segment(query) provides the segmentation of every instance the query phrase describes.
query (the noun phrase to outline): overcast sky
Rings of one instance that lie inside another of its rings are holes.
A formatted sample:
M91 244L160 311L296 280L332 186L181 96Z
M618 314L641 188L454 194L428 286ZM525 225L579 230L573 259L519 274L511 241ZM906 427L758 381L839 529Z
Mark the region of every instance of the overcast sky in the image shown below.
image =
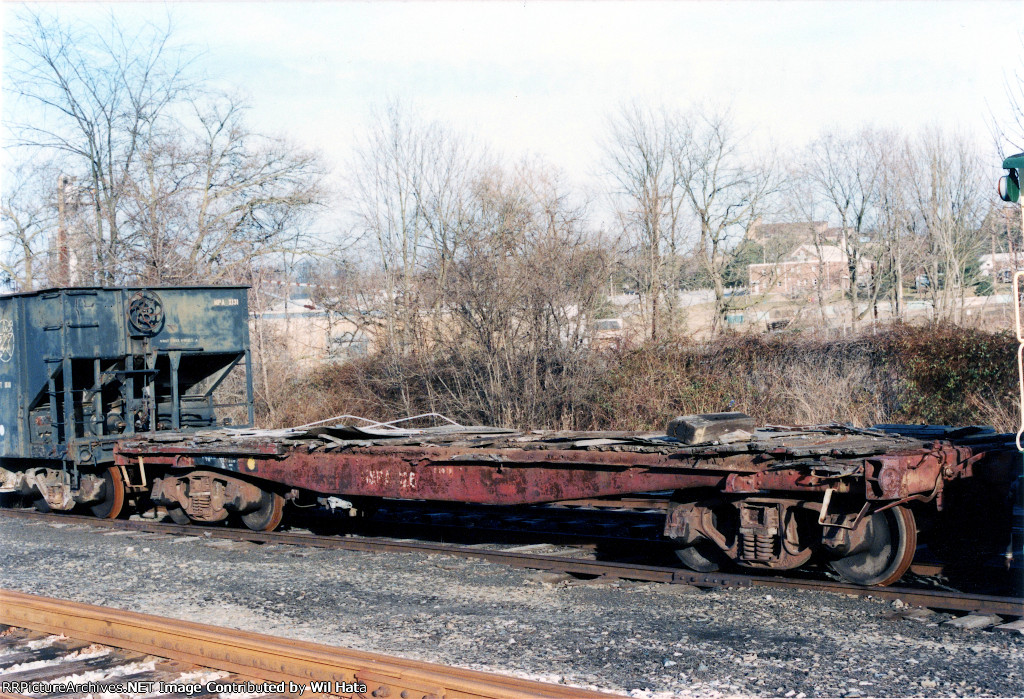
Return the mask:
M600 170L599 142L607 115L631 98L683 107L702 101L731 104L742 127L783 144L802 144L826 127L854 128L866 122L915 129L928 123L967 129L988 147L990 112L1004 108L1004 80L1021 66L1024 1L1008 2L588 2L192 3L47 3L48 9L71 19L101 19L111 11L129 23L171 12L182 39L205 49L206 70L221 83L249 94L254 125L324 150L340 170L355 132L367 124L371 109L392 97L410 102L422 113L468 131L506 155L538 154L565 170L571 181L586 182ZM3 15L9 22L21 5L4 2Z

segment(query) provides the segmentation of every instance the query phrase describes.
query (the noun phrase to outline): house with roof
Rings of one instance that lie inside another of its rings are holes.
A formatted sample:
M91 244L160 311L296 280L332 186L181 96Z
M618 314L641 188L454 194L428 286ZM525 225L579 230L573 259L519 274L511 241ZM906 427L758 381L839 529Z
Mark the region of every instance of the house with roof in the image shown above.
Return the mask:
M978 260L979 264L978 272L981 277L995 277L995 281L1006 283L1012 282L1013 276L1016 271L1024 270L1024 253L1015 251L1011 253L992 253L979 256Z
M778 262L752 264L748 265L749 288L752 294L762 294L775 293L788 295L812 291L820 286L825 291L850 289L850 274L847 255L838 245L817 246L805 243L798 246ZM858 266L858 277L865 280L871 271L871 264L863 259Z

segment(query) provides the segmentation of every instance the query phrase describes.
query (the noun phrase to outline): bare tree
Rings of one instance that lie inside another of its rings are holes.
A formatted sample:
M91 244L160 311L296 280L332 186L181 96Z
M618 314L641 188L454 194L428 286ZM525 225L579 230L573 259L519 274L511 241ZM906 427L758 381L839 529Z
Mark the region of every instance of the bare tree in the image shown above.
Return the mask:
M907 273L915 268L918 255L919 246L914 234L914 196L915 188L908 160L908 141L903 135L895 131L878 132L880 165L876 223L878 257L880 265L880 276L884 275L891 288L892 317L902 320L906 315L905 285Z
M656 111L634 103L622 107L617 115L609 121L609 135L605 145L607 171L616 185L613 194L621 230L628 243L627 255L640 261L631 274L641 301L642 315L647 322L651 339L656 340L672 328L661 327L671 317L677 293L679 266L688 231L686 214L686 191L681 177L679 151L684 147L689 128L687 117L664 108Z
M487 170L476 182L464 213L466 222L460 253L456 258L444 290L449 328L447 347L463 370L447 384L446 395L479 419L489 416L505 424L537 424L540 416L557 423L571 423L571 405L581 400L578 378L588 360L590 338L596 311L604 300L604 285L609 263L603 246L586 227L586 206L571 195L556 173L542 163L522 162L511 172L497 166Z
M809 146L806 162L807 171L812 179L818 196L827 203L840 228L840 246L846 259L848 279L848 299L851 327L856 328L857 322L870 310L870 304L864 309L860 308L861 273L865 268L865 253L873 235L882 173L882 157L876 132L866 128L851 136L827 131Z
M8 175L0 201L0 217L3 226L0 232L0 239L6 249L0 257L0 269L4 276L4 283L12 289L22 291L32 290L39 281L46 280L47 250L58 216L56 197L59 196L58 180L61 176L55 167L31 161L26 161L16 165Z
M997 111L990 106L990 131L996 146L996 151L1004 158L1012 153L1024 152L1024 37L1020 37L1019 56L1017 66L1011 74L1004 74L1004 91L1005 101L1002 109Z
M715 291L715 309L711 330L713 334L720 329L731 300L725 297L725 275L737 245L765 207L768 199L779 187L779 177L773 155L755 155L748 147L746 137L738 132L727 112L697 112L688 122L684 132L675 137L680 146L675 152L677 179L684 190L698 225L697 258L707 271Z
M54 18L31 12L22 17L20 30L12 43L12 89L26 118L12 124L17 154L60 157L64 174L75 180L75 223L85 235L72 252L78 259L78 279L65 282L113 284L131 280L153 284L246 279L257 259L296 251L309 215L323 199L323 167L318 157L276 138L261 135L246 127L244 101L208 90L190 76L189 65L196 54L174 46L171 24L146 26L140 31L129 31L112 16L106 25L71 27ZM80 206L83 195L87 199L88 213Z
M196 175L188 190L186 216L177 221L187 245L187 264L189 269L199 271L212 280L235 276L258 259L271 255L292 255L305 250L303 229L311 212L322 204L325 192L321 183L326 170L318 155L298 149L282 139L260 135L248 129L244 121L245 105L236 98L221 96L201 104L193 103L200 127L194 148L193 163Z
M377 123L357 146L351 168L350 187L360 235L369 244L382 275L383 340L386 347L401 354L422 348L425 329L421 320L424 309L438 313L440 301L438 290L443 286L460 245L461 211L480 157L466 140L437 123L424 123L400 103L391 103L377 117Z
M948 133L936 128L924 130L909 149L909 171L914 184L916 220L914 224L925 245L924 267L935 320L962 320L966 290L972 281L968 276L984 249L982 221L990 203L991 189L977 147L970 138L960 133Z
M8 35L10 43L10 93L20 100L22 120L10 123L17 144L39 150L58 151L68 156L69 165L82 172L91 196L93 248L97 281L110 284L118 277L123 254L122 235L123 199L130 190L126 184L140 152L140 137L156 122L165 117L169 105L191 86L186 76L187 56L171 44L172 30L169 20L164 26L147 25L140 31L128 31L112 16L105 27L72 27L42 13L28 13L21 18L19 31Z
M827 220L829 213L827 206L818 195L813 166L809 168L806 162L798 161L790 164L785 190L786 213L795 220L806 222L809 235L817 257L817 282L814 286L814 293L818 311L819 321L822 328L827 326L827 309L832 291L826 284L827 278L825 247L827 242L818 223ZM778 268L780 257L776 259L776 271Z

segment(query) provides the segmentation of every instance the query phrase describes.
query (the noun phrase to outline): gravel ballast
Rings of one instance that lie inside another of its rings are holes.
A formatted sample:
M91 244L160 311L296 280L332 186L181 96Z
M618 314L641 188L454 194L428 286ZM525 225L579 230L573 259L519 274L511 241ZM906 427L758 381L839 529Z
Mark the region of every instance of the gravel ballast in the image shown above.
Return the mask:
M953 627L949 615L903 610L901 604L825 593L759 589L702 591L687 586L571 579L558 575L445 556L413 554L377 554L106 530L62 522L40 523L0 517L0 587L20 591L404 657L644 697L817 696L1019 696L1024 694L1024 634Z

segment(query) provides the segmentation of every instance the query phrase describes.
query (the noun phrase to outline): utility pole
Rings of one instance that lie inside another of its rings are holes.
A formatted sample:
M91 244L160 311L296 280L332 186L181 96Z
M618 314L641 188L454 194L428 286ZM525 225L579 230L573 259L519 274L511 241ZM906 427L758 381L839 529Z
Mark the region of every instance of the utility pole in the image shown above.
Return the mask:
M57 285L63 287L70 285L70 262L68 244L68 238L66 222L66 196L67 188L71 183L71 177L61 174L58 178L58 258Z

